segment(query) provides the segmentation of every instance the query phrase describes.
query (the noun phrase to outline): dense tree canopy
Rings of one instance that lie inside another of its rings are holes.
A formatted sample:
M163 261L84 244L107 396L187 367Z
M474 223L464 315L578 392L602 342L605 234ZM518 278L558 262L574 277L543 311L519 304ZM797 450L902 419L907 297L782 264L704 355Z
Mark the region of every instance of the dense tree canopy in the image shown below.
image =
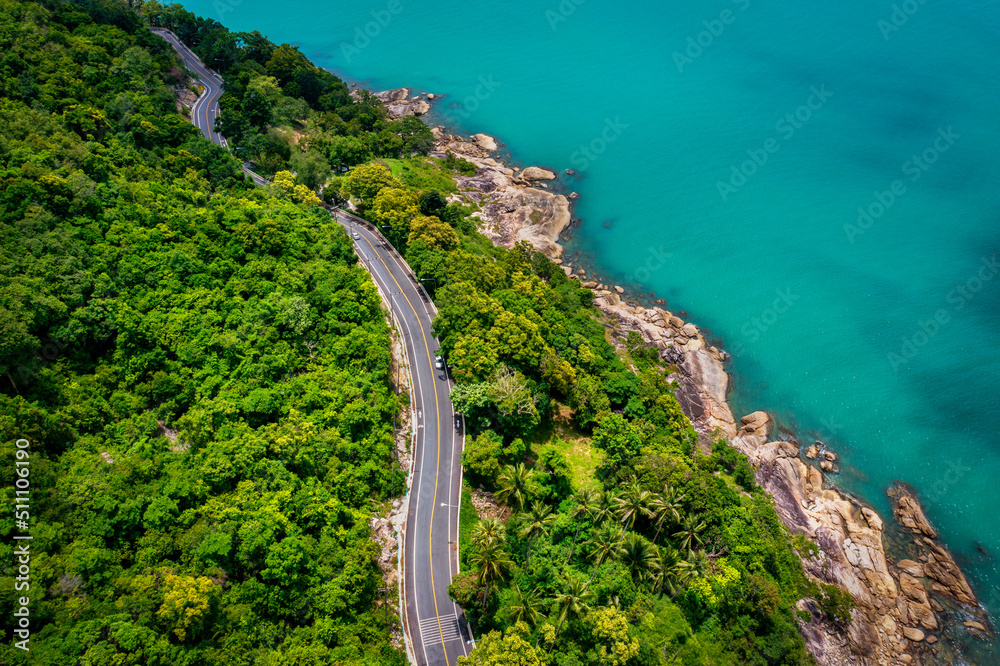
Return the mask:
M6 444L27 437L31 454L31 652L24 653L7 640L0 649L3 664L403 664L406 658L388 639L399 620L380 604L381 576L368 524L373 504L404 491L404 474L394 459L393 422L399 403L390 385L389 331L376 289L354 256L350 242L309 189L289 173L269 191L250 187L227 151L210 144L175 109L175 54L122 3L35 3L4 0L0 7L3 58L0 105L0 421ZM286 48L267 57L269 75L309 91L312 82L297 69L298 55ZM0 518L3 587L13 589L13 515ZM4 504L13 505L13 446L0 450ZM0 597L9 639L14 608L11 594ZM269 51L266 40L251 38L236 49ZM340 88L332 83L321 93L338 99Z

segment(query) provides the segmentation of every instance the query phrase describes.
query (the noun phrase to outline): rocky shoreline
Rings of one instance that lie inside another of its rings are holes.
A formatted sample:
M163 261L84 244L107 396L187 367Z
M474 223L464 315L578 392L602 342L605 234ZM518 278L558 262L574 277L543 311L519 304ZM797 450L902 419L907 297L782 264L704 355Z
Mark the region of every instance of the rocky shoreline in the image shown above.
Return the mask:
M826 623L814 599L801 599L798 605L811 619L800 619L800 629L819 665L946 664L962 657L956 636L948 636L949 627L963 627L973 638L991 640L994 634L988 618L950 552L940 543L913 491L899 484L889 490L895 520L911 538L899 547L913 557L894 561L886 552L885 524L876 511L829 484L828 474L837 472L837 457L818 442L802 452L797 441L769 441L774 424L769 415L759 411L743 417L738 425L727 400L731 380L723 365L729 355L708 343L702 331L666 309L629 304L622 287L586 279L586 271L564 263L559 237L572 221L568 197L548 190L540 181L555 179L554 172L538 167L515 170L496 160L497 140L482 134L466 137L448 134L443 127L434 127L436 157L450 152L478 166L476 176L458 178L460 193L451 199L473 201L479 206L480 231L500 246L510 247L522 240L530 243L594 293L594 304L603 314L611 336L620 339L633 330L674 366L680 403L705 443L722 435L748 457L763 488L771 495L781 520L792 533L805 534L817 547L815 554L803 558L804 570L814 580L838 585L853 596L856 605L846 629ZM389 99L409 100L408 94L387 90Z

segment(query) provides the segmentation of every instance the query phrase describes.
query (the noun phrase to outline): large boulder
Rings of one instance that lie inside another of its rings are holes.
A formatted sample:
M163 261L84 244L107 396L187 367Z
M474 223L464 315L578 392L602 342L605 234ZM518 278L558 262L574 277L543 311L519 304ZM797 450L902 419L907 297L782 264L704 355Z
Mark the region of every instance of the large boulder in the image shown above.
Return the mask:
M533 166L525 168L521 175L522 179L531 181L540 180L552 180L556 178L556 174L551 171L538 167Z
M495 140L491 137L485 134L480 133L471 136L478 146L484 150L492 152L497 150L498 146Z

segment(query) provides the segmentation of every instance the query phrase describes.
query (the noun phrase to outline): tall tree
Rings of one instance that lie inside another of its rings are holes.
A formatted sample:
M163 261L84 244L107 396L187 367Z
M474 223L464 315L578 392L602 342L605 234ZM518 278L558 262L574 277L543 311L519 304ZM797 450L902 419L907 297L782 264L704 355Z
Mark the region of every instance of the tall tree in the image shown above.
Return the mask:
M531 548L535 540L546 535L555 517L552 513L551 507L539 501L533 501L530 510L526 516L526 521L523 525L520 531L520 537L528 539L528 548L526 556L525 566L527 567L530 563Z
M565 621L569 617L579 617L590 610L590 603L594 598L593 592L589 592L589 583L575 577L566 582L561 593L556 595L554 606L558 615L558 622L553 636L557 638ZM549 648L550 654L555 644L555 639Z
M500 545L494 543L485 545L474 553L471 559L473 565L477 570L480 583L485 585L482 609L484 610L489 596L490 587L493 582L503 579L506 573L515 565L509 556Z
M703 522L699 522L697 516L692 515L688 515L681 521L680 528L672 535L679 539L681 548L688 551L689 556L693 552L696 547L702 543L701 533L707 525Z
M621 560L629 569L634 580L646 578L654 565L656 554L655 547L644 537L633 532L631 532L625 536L622 546Z
M570 512L570 516L576 521L577 525L574 535L569 555L567 559L567 563L571 563L579 535L584 523L584 519L593 519L598 506L599 496L598 492L590 488L584 488L577 492L573 498L575 503Z
M534 627L541 616L542 597L540 591L536 589L525 592L520 587L515 587L513 598L504 610L505 620L512 625L522 621Z
M587 585L588 590L601 564L607 561L620 557L623 551L624 531L616 524L605 524L589 541L591 557L594 562L594 567Z
M486 518L479 521L473 528L470 535L471 541L478 550L491 545L504 545L506 538L506 532L504 523L498 518Z
M649 516L651 513L648 505L651 498L651 494L636 483L632 483L624 493L615 498L617 512L620 519L625 526L629 529L633 529L636 519L641 515Z
M495 495L498 499L516 512L521 512L528 501L536 491L536 472L527 468L523 463L519 463L515 466L506 465L498 478L499 489Z
M669 484L665 484L662 492L653 496L650 500L649 507L657 529L652 542L656 543L661 530L664 524L668 522L675 524L680 521L680 515L679 511L684 495L678 495L675 489Z

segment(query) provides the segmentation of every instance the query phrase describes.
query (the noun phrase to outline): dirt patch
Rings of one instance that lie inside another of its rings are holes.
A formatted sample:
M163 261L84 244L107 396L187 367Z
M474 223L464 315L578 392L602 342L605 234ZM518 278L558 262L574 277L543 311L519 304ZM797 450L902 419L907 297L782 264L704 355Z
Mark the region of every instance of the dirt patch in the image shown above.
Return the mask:
M505 520L510 514L510 510L502 505L497 501L492 493L486 491L475 489L471 489L471 500L479 519L498 518Z

